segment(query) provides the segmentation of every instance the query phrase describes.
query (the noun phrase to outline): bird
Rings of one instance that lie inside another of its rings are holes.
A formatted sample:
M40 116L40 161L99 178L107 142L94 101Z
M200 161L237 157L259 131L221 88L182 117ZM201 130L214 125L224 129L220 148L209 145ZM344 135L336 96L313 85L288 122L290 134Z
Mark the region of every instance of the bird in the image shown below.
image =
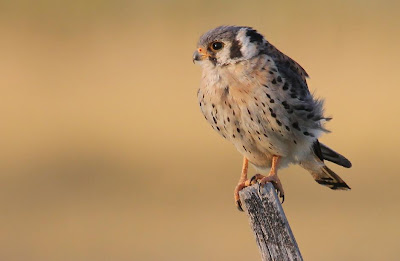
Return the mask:
M321 134L331 132L325 128L325 123L332 118L324 116L324 100L316 97L310 92L307 82L308 74L298 63L280 51L255 29L245 26L223 25L210 30L201 36L192 58L194 63L200 65L202 74L197 96L201 111L207 121L216 132L234 145L243 156L242 169L238 183L234 190L234 198L237 208L243 211L238 191L257 182L262 186L271 181L283 204L285 197L284 190L277 171L293 163L299 165L310 173L316 182L333 190L350 190L349 186L324 163L329 161L349 169L352 164L348 159L322 143L318 140ZM247 175L249 163L258 171L269 175L256 174L250 180Z

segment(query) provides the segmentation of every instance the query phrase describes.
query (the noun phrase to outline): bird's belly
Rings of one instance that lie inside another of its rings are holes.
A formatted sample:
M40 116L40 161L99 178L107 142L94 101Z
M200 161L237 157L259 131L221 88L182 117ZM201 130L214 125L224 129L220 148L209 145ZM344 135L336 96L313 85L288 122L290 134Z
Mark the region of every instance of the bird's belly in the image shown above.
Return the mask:
M291 155L293 139L290 133L285 133L274 125L270 124L269 120L264 116L259 114L264 114L262 110L258 112L249 112L231 101L214 102L201 100L200 105L203 114L214 130L226 139L233 143L237 150L248 159L256 167L260 169L270 168L272 156L277 155L286 158L287 163L280 165L283 166L293 162L295 157Z
M198 93L198 97L201 110L203 114L214 130L218 132L224 138L232 142L239 151L254 165L259 168L270 168L272 155L282 156L281 166L300 162L304 155L308 154L316 136L309 135L310 130L306 128L300 129L292 111L287 109L286 98L279 94L277 87L272 84L260 85L257 81L238 84L236 79L234 82L233 77L221 77L219 82L211 84L206 82L201 87Z

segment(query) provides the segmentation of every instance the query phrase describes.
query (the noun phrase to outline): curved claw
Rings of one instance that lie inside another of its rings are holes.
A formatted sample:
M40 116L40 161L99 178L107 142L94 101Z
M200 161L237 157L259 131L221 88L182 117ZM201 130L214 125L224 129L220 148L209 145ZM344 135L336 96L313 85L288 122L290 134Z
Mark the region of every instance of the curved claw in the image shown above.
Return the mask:
M255 174L254 177L253 175L249 181L249 184L253 185L256 184L257 181L265 177L266 176L264 176L260 174Z
M240 199L236 201L236 205L238 210L242 212L244 211L242 207L242 205Z
M259 183L258 184L258 194L261 199L263 196L261 190L262 185Z
M258 175L253 175L255 176L252 176L249 182L251 185L255 184L256 181L257 183L257 177L256 176Z
M262 178L259 183L260 183L260 186L264 185L267 183L272 183L272 186L273 184L277 196L282 200L281 204L283 203L285 199L283 190L282 185L277 177L278 176L268 176L263 178ZM260 192L261 190L259 186L259 195L262 196Z
M276 191L276 192L279 198L282 199L281 204L283 204L285 199L285 195L281 193L277 188Z

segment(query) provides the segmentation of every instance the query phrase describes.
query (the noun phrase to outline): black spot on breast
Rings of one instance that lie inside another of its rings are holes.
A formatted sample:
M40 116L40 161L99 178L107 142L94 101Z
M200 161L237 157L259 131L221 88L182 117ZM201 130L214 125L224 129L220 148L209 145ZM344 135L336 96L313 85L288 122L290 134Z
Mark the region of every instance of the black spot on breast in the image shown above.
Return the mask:
M281 76L278 76L277 79L278 82L282 82L282 80Z
M213 117L213 120L216 125L217 123L217 121L215 117Z
M226 86L224 90L224 94L227 95L229 94L230 90L229 86Z
M272 84L276 84L277 83L276 79L273 79L272 82Z
M239 41L235 39L232 42L232 44L230 50L230 57L231 59L238 58L242 57L243 55L240 50L242 46L241 45Z
M212 107L215 108L215 104L212 104Z
M262 102L263 107L267 106L265 104L265 103Z
M269 71L269 72L271 75L275 73L273 71Z
M227 116L227 121L230 122L230 118L228 117Z
M282 124L277 118L276 120L277 123L280 127Z
M259 135L260 135L260 132L258 131L255 132Z
M290 131L290 130L289 126L285 125L286 130L289 131Z
M271 113L271 116L274 118L276 118L276 114L275 113Z
M267 138L269 137L264 133L263 135Z
M283 86L283 90L288 90L289 86L287 82L285 82Z
M237 127L237 132L240 133L240 129L238 128Z
M216 127L219 132L220 130L220 128L218 126Z
M233 134L232 137L235 138L237 137Z
M292 97L290 98L297 98L297 95L294 93L293 92L290 96Z
M247 107L248 114L251 115L251 113Z
M274 103L275 102L274 99L270 99L270 103Z
M296 140L293 140L294 144L297 144Z
M264 87L269 88L269 86L265 84L263 84Z

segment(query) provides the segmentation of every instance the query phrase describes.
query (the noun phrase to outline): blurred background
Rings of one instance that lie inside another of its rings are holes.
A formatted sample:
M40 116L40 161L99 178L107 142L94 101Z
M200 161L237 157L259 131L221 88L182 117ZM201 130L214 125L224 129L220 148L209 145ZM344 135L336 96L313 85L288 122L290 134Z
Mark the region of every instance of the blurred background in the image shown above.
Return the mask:
M117 260L261 260L245 214L238 212L233 201L233 190L239 177L242 159L234 147L215 133L200 113L196 96L200 78L200 67L193 65L191 60L199 35L221 24L249 25L254 27L282 51L300 63L310 75L309 86L318 96L326 98L326 114L334 118L327 126L333 132L320 140L352 159L353 168L345 169L330 165L353 189L349 192L335 192L316 184L305 170L295 166L280 171L286 194L284 208L305 260L398 260L400 204L398 155L400 119L399 89L400 1L226 1L182 1L69 0L10 1L0 0L0 123L0 261Z

